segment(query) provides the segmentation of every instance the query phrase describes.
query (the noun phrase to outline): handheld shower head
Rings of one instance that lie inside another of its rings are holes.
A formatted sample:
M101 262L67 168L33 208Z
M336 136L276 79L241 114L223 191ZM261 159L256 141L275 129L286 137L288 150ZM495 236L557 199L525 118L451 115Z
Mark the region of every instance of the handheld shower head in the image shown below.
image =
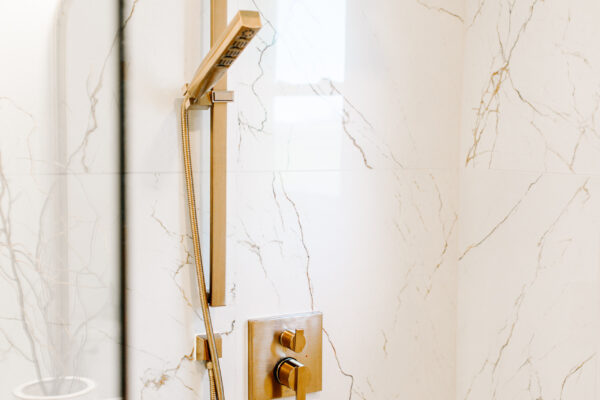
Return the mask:
M239 11L212 47L196 71L190 83L185 85L181 107L181 128L184 166L189 215L194 247L194 255L201 308L206 330L206 342L208 346L207 368L210 376L211 396L218 400L225 400L216 341L211 319L201 254L199 233L193 182L193 174L188 123L188 111L191 104L205 100L205 95L209 93L262 26L258 12L250 11ZM214 295L216 305L224 305L224 291L220 291L223 304L219 304L219 297L212 291L212 286L218 279L213 279L213 273L218 265L223 274L218 276L223 285L214 287L224 287L224 263L225 201L218 201L214 199L225 199L226 181L226 107L215 104L211 110L211 281L211 298ZM226 1L217 1L212 4L221 16L225 14Z
M217 42L210 50L196 71L192 80L186 87L184 97L192 103L196 101L210 91L247 45L259 30L262 26L259 13L254 11L239 11L229 24Z

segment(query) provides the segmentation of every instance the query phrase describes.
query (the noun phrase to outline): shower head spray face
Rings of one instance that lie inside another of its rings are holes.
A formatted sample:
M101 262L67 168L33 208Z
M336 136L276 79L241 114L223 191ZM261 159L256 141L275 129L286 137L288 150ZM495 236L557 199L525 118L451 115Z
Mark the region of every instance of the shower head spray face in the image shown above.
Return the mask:
M239 11L229 24L215 45L210 50L196 71L193 78L188 86L184 96L193 102L200 98L212 89L222 76L246 47L262 26L259 13L254 11Z

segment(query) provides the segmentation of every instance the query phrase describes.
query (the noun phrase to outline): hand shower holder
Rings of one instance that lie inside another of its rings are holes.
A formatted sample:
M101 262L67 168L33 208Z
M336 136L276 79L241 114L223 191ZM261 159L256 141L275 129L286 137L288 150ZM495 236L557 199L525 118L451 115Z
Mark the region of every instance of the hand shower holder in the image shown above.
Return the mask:
M226 90L213 90L208 92L199 99L194 99L186 97L188 93L189 84L187 82L182 89L182 100L187 102L185 106L189 110L208 110L216 103L229 103L234 101L234 91Z
M196 335L195 352L195 359L199 361L210 361L210 354L208 340L207 336L202 334ZM222 358L222 338L221 334L216 333L214 336L217 350L218 358Z

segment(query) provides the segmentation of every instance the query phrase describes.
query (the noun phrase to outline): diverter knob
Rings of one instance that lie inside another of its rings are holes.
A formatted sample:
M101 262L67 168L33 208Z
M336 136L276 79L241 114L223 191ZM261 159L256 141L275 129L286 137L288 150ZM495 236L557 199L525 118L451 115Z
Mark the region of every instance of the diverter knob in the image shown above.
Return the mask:
M283 331L280 336L280 343L285 347L297 353L301 352L304 348L306 344L306 340L304 334L304 329L296 329L295 332L288 330Z

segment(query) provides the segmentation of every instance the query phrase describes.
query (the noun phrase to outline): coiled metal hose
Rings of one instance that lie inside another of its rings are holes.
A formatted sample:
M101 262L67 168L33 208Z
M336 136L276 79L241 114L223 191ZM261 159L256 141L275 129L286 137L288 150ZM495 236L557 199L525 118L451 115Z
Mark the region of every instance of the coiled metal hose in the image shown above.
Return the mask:
M181 106L181 129L185 176L187 195L189 216L192 234L197 282L201 305L208 343L210 360L206 364L209 376L211 397L212 400L224 400L224 395L223 386L219 362L207 298L207 294L202 262L200 242L196 211L196 205L193 181L189 134L188 117L187 107L188 99L184 99Z

